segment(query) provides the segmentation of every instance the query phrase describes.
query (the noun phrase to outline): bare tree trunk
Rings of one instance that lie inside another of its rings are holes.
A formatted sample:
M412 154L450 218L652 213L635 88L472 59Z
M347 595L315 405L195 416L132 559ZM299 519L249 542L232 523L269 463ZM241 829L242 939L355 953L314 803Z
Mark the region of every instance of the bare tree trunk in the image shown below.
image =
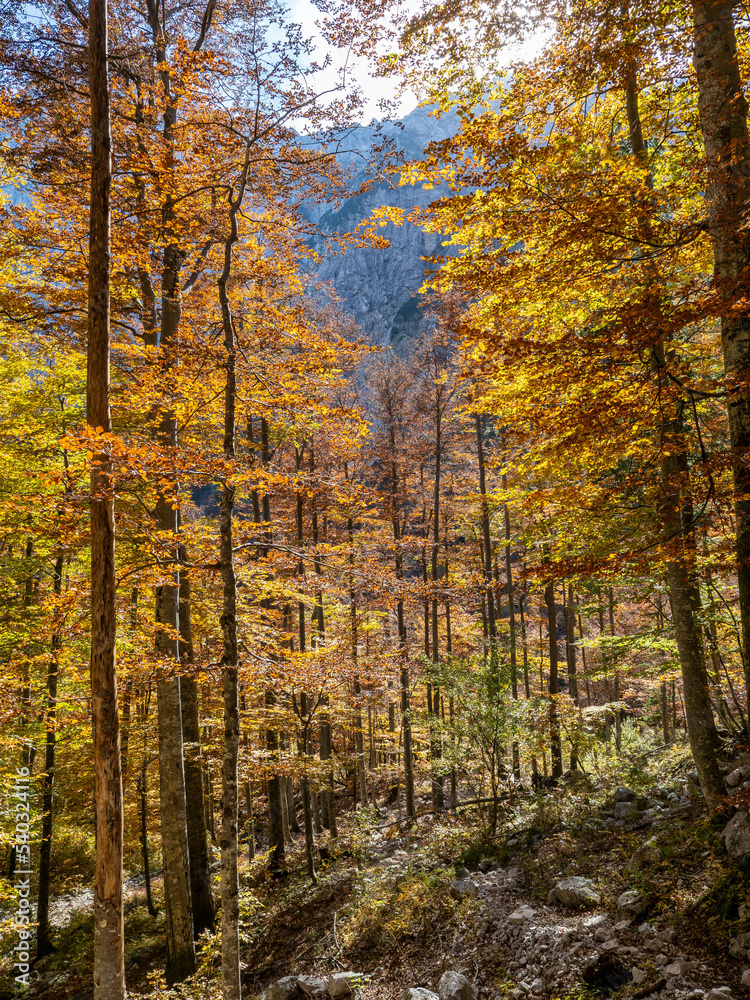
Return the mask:
M747 461L750 444L750 317L746 304L740 310L735 303L747 295L746 269L750 261L750 239L746 225L750 152L745 91L739 65L733 18L734 0L693 0L694 47L693 60L698 87L698 106L708 174L706 193L708 224L714 255L714 280L717 291L725 299L725 310L721 317L722 346L728 386L727 404L734 476L737 568L746 692L750 695L750 466Z
M558 667L557 634L554 581L549 581L545 588L545 600L548 613L549 647L550 666L549 673L549 692L550 696L549 711L552 766L552 778L561 778L563 771L562 754L559 721L556 699L558 692Z
M90 662L94 748L96 816L96 864L94 918L94 1000L114 1000L125 997L124 940L122 889L123 833L123 810L116 667L116 607L114 499L110 482L111 462L107 454L99 452L90 473L91 551L91 658ZM91 105L91 180L88 301L87 386L87 425L111 434L110 397L110 228L111 144L108 67L108 29L106 0L89 0L89 85Z
M51 851L53 828L53 798L56 740L56 715L59 662L59 651L62 641L57 621L51 643L51 651L47 682L46 740L45 753L45 770L42 806L42 819L37 906L37 960L54 951L51 940L49 921L49 888ZM60 550L55 562L53 574L53 593L58 600L62 592L63 554ZM59 611L55 610L56 620Z

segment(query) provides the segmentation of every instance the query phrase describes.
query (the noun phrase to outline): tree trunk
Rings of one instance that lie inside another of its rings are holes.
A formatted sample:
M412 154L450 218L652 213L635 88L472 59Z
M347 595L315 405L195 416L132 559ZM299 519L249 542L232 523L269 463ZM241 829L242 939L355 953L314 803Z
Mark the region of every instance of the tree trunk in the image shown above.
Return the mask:
M558 667L557 634L554 581L549 581L545 588L545 600L548 613L549 654L550 661L549 676L549 693L550 697L549 712L552 767L552 778L558 778L562 776L563 770L560 731L556 697L558 693Z
M50 936L49 915L49 885L53 820L53 801L56 736L56 710L61 636L57 622L51 643L51 651L47 682L46 740L45 751L45 772L43 789L42 814L37 911L37 960L54 951ZM59 599L62 591L63 553L59 552L55 562L53 574L53 594Z
M160 801L167 941L167 957L166 978L170 985L181 982L195 972L196 964L193 931L193 922L188 845L180 700L180 677L159 680L157 687L159 746Z
M721 331L724 365L728 386L727 402L735 493L736 553L746 691L750 697L750 465L747 460L750 443L750 318L746 304L740 309L734 304L747 296L747 269L750 262L750 236L747 231L746 217L750 168L750 142L747 123L747 107L737 54L732 0L693 0L694 49L693 60L698 87L698 106L707 166L706 198L708 211L708 228L713 248L715 288L726 304L721 320Z
M99 453L90 473L91 555L91 658L90 663L94 749L96 820L96 863L94 917L94 1000L112 1000L125 997L123 904L122 899L123 810L116 667L116 636L114 499L110 483L111 463L107 453ZM110 227L111 145L108 68L108 29L106 0L89 0L89 87L91 106L91 179L88 300L87 384L86 419L89 426L111 434L110 397Z
M232 249L238 237L237 216L244 192L248 159L247 155L239 190L230 196L230 235L225 239L223 271L217 280L226 355L225 366L224 431L223 452L225 466L220 514L220 556L223 596L221 623L223 640L222 665L224 712L224 744L222 764L222 821L220 845L221 855L221 956L223 1000L241 1000L239 937L238 812L239 807L238 792L239 716L238 682L237 589L233 555L233 526L235 487L232 477L235 456L236 416L236 350L234 326L227 289L232 260Z

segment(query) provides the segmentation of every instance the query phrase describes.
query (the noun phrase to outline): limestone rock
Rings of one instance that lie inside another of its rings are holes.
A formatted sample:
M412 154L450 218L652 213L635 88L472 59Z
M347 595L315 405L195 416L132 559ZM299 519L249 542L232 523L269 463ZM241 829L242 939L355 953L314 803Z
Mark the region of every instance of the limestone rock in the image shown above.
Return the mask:
M750 932L746 932L737 936L730 941L729 948L729 952L734 958L743 959L748 957L748 951L750 948Z
M601 901L601 897L590 880L580 876L572 876L559 881L548 893L548 904L557 903L565 907L576 908L598 905Z
M734 815L722 832L722 836L728 853L734 857L741 858L750 853L750 822L748 822L748 813L741 810Z
M450 895L453 899L460 900L467 898L475 898L477 895L477 885L469 878L456 879L451 885L450 890Z
M637 814L637 808L635 803L630 801L620 801L615 803L613 814L616 819L629 819L635 817Z
M446 971L442 976L438 984L439 1000L476 1000L478 995L478 991L476 987L472 985L466 977L460 973L453 971Z
M632 790L624 787L621 787L615 790L615 803L624 802L634 802L637 797L636 793Z
M299 976L297 979L297 984L299 988L305 996L312 998L324 997L327 993L327 980L318 977L306 976Z
M618 916L625 917L637 918L645 912L647 905L641 894L638 890L628 890L621 894L617 901Z
M657 862L660 858L660 853L658 847L658 842L656 837L652 837L633 852L630 861L626 867L626 871L633 872L641 868L645 865Z
M742 765L729 773L726 778L726 785L731 788L739 786L741 783L750 779L750 766L746 765Z
M349 996L353 991L361 978L361 974L351 971L334 973L329 977L327 985L328 992L331 997L336 997Z
M298 987L296 978L290 976L281 979L269 986L264 995L264 1000L291 1000L298 997Z
M402 994L402 1000L439 1000L439 997L433 992L428 989L420 987L412 987L404 990Z

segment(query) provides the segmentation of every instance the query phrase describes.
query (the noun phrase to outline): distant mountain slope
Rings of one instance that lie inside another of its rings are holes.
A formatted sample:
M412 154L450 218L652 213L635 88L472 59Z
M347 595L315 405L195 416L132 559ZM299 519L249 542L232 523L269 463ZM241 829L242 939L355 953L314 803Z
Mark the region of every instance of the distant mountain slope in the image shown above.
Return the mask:
M409 222L399 227L390 223L380 231L390 242L389 249L354 248L324 259L318 271L319 278L332 284L345 309L368 336L377 343L398 346L418 335L426 325L418 291L424 279L426 264L422 258L435 252L441 242L437 234L425 233ZM406 160L420 157L428 143L454 134L458 127L457 116L453 112L438 119L430 116L428 108L417 108L399 123L387 124L378 131L374 125L357 128L342 142L341 165L353 171L350 189L354 192L367 177L367 163L372 145L384 136L402 150ZM368 191L353 195L336 211L328 210L315 219L323 233L352 231L379 206L393 206L409 211L416 205L425 206L442 194L439 188L428 190L411 186L398 187L382 182Z

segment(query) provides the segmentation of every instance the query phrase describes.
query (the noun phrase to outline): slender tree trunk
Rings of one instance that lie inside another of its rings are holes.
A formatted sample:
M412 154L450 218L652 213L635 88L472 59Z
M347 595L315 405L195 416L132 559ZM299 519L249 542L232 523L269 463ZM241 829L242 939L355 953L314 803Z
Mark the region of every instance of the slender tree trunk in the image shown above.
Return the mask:
M737 307L737 300L746 298L747 284L746 270L750 261L750 236L747 231L746 218L750 169L750 141L747 122L747 103L737 53L732 0L693 0L694 47L693 60L698 87L698 106L707 166L706 198L708 210L708 228L713 248L715 288L726 304L721 320L722 347L728 386L727 404L734 476L737 568L746 691L750 699L750 466L747 461L750 444L750 318L747 306Z
M412 739L409 698L410 682L409 677L406 622L405 623L403 592L403 556L401 543L399 482L396 458L395 431L393 414L389 413L389 430L391 457L391 513L394 541L394 553L396 584L398 592L397 613L399 652L401 661L400 680L402 727L404 762L404 780L407 818L415 817Z
M249 144L240 185L229 197L230 233L224 244L224 266L217 282L226 355L223 455L226 467L224 474L220 518L220 557L223 592L221 623L223 638L222 668L224 711L224 742L222 767L221 888L221 955L223 1000L241 1000L239 938L238 812L239 808L238 781L239 729L237 602L237 588L233 554L233 528L235 485L232 477L235 458L236 416L236 342L227 286L231 272L233 246L238 239L237 216L243 198L249 163Z
M146 895L147 911L151 917L155 917L157 913L152 897L150 866L148 850L147 825L147 802L146 761L144 757L140 775L137 779L137 791L139 795L140 815L140 835L141 851L144 873L144 880Z
M441 395L438 391L436 412L435 461L435 477L433 507L433 539L431 559L432 604L431 609L432 631L432 660L435 666L436 676L439 662L438 627L438 570L442 442L442 402ZM432 803L434 811L444 810L444 779L440 771L442 755L441 737L439 719L440 688L437 682L432 693L431 741L430 752L432 767Z
M50 864L53 827L53 802L56 736L56 715L59 666L59 652L61 644L60 626L58 621L52 638L47 683L46 740L45 751L45 770L42 806L42 818L37 905L37 960L54 951L50 936L49 915ZM58 600L62 593L63 554L60 550L56 559L53 572L53 593ZM56 609L55 613L56 619L60 612Z
M91 677L96 809L96 863L94 917L94 1000L114 1000L125 997L123 904L122 899L123 811L116 664L115 544L114 501L110 479L111 463L108 454L97 451L97 464L92 463L90 475L91 552ZM91 102L91 185L89 251L87 372L87 425L111 434L110 397L110 228L111 144L108 67L108 29L106 0L89 0L89 86Z
M715 751L716 737L698 628L695 617L699 595L695 577L695 538L681 398L674 413L665 412L662 404L660 432L660 472L664 494L661 506L662 528L665 547L669 548L668 573L673 622L682 671L686 705L686 721L692 752L699 775L701 787L709 809L713 809L725 790ZM732 152L747 157L748 135L745 119L746 107L739 86L735 93L722 85L716 90L716 75L731 69L725 61L733 59L726 47L731 37L735 74L737 70L730 4L710 1L694 5L696 36L695 63L699 86L699 108L710 174L712 169L711 157L721 153L731 136L707 138L706 129L716 125L715 115L722 113L718 105L711 107L712 102L732 104L735 98L742 101L742 124L736 135L743 145ZM642 162L649 188L653 183L646 160L647 152L640 119L636 69L631 67L626 86L626 103L633 154ZM651 359L659 390L659 400L673 400L673 393L667 371L664 341L661 337L652 349ZM750 615L750 567L746 564L750 549L750 504L745 500L747 508L747 533L742 543L743 531L740 526L742 503L737 505L737 525L738 562L746 574L746 611ZM717 277L721 277L718 248L726 246L726 234L718 234L714 212L716 191L714 177L709 176L709 228L713 240ZM732 427L733 408L730 402L730 433L734 449L750 445L750 393L745 389L743 406L748 434L741 446ZM750 359L750 324L745 320L746 333L734 320L730 325L745 343L746 358L738 368L748 370ZM706 60L699 54L706 43L711 50L713 41L723 35L723 39ZM712 19L719 10L729 19L729 28ZM722 337L727 363L727 345L734 335L728 337L722 320ZM746 469L740 473L749 488L750 476ZM717 63L712 66L712 59L724 59L724 69ZM735 233L731 239L740 244Z
M549 677L549 688L550 700L549 711L552 769L552 778L561 778L563 771L562 754L559 721L556 699L558 692L558 667L557 634L554 581L550 581L545 588L545 600L548 613L549 653L550 662Z

